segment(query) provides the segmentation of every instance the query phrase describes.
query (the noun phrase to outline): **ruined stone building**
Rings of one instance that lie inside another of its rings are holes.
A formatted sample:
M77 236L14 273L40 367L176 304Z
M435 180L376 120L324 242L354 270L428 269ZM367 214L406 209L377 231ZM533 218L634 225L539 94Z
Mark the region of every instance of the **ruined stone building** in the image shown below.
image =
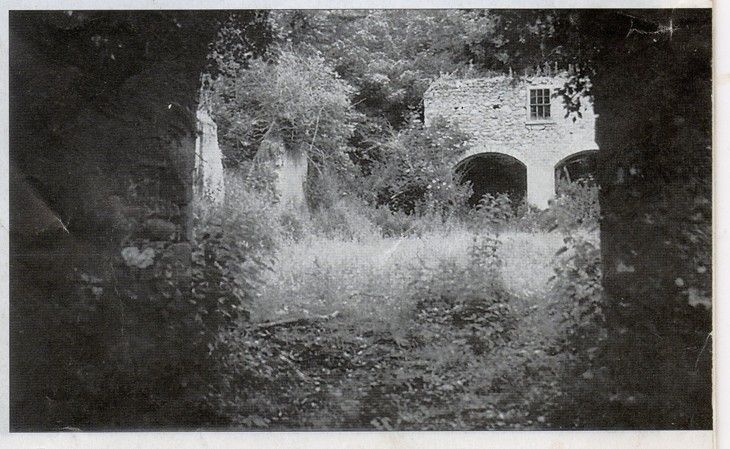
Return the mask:
M591 102L583 98L579 115L567 116L567 111L557 91L566 81L565 76L539 76L523 78L508 76L498 76L489 78L467 79L442 78L433 83L424 94L424 118L426 126L441 116L471 136L470 146L463 153L452 155L455 171L471 182L475 193L471 203L476 202L485 193L509 193L513 200L526 198L529 204L542 208L547 207L556 190L556 180L560 176L569 178L590 171L595 162L595 152L598 148L595 138L595 116Z

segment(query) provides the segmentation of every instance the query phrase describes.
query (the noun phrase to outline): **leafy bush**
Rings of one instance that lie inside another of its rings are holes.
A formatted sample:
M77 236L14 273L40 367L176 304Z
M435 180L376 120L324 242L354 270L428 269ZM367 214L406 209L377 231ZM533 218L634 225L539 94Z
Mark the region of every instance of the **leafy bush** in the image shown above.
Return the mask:
M388 237L395 237L408 235L412 233L416 225L414 218L404 212L398 210L394 211L386 207L375 207L371 214L374 225L378 228L383 236Z
M419 322L454 326L467 332L469 341L473 343L472 350L478 354L494 346L511 324L510 308L507 304L508 295L501 280L500 266L502 261L496 256L500 241L488 236L476 235L470 248L466 266L462 266L454 261L443 260L434 268L426 268L416 275L412 283L414 296L417 300L416 309Z
M203 321L207 322L209 332L214 333L222 326L228 325L240 317L248 317L253 292L259 281L260 272L270 264L273 249L275 244L268 225L272 220L268 217L262 217L262 211L250 208L248 203L235 208L223 207L214 207L208 210L196 229L195 247L193 253L193 295L199 301L204 301L200 307L200 314L206 317Z
M557 252L554 264L555 275L551 278L552 284L552 294L572 299L572 307L563 313L571 344L583 349L588 345L597 345L605 335L601 336L605 331L604 300L603 296L601 259L600 250L596 242L583 236L567 234L564 238L564 246Z
M558 229L565 231L581 229L597 229L600 218L600 208L598 200L598 187L589 179L581 179L571 182L563 182L559 185L556 197L545 210L540 210L531 206L525 201L518 205L514 205L507 194L499 194L495 195L487 194L482 197L477 207L470 212L468 219L471 226L484 227L495 230L512 229L530 233L543 232L548 232Z
M500 230L512 222L515 217L515 212L509 195L503 193L495 196L490 194L485 194L480 200L478 205L472 212L471 216L474 224L480 228L485 227L494 230Z
M549 232L555 230L557 226L554 213L552 209L541 210L534 207L524 201L518 207L515 212L514 228L518 231L532 233L540 233Z
M354 91L317 52L279 48L272 52L272 60L251 59L246 66L232 64L227 70L224 66L221 74L213 83L214 112L226 165L232 166L253 160L265 138L281 137L285 150L305 154L310 164L310 175L307 181L308 199L316 205L320 202L321 191L328 181L339 176L346 180L355 169L349 157L349 140L353 133L354 123L358 116L349 101Z
M229 356L230 349L224 346L223 336L249 319L256 293L261 285L261 274L273 265L275 250L284 235L293 230L284 228L287 219L280 218L270 195L254 190L255 184L237 170L226 170L226 198L222 204L204 204L199 207L194 241L192 298L190 302L196 306L195 316L199 337L205 345L207 368L212 374L208 378L204 390L206 403L214 410L226 417L216 393L231 382L230 373L222 368ZM252 358L250 347L235 353L239 357Z
M597 228L600 219L599 188L592 178L582 178L571 182L561 181L558 185L556 198L551 205L550 209L554 215L557 225L563 229L592 228Z
M469 187L459 184L454 177L452 168L447 162L450 155L463 151L468 137L444 120L438 120L429 126L424 126L414 118L405 129L391 137L381 148L381 159L372 165L370 180L377 203L408 214L433 212L444 215L465 211L466 202L471 192Z
M562 350L571 355L572 360L567 379L562 387L564 391L562 404L553 410L551 419L560 427L584 426L601 421L611 394L606 368L600 358L605 350L607 336L606 309L607 302L602 285L602 272L600 250L593 236L574 233L566 233L563 240L564 245L558 250L553 261L554 275L551 279L552 312L560 315L566 334L563 339Z
M277 176L273 165L264 160L255 157L253 160L240 162L237 167L225 168L224 175L227 180L228 190L233 189L240 193L247 192L257 197L272 203L278 201L278 194L275 187ZM234 200L229 194L229 201Z
M316 235L339 238L346 240L356 240L371 237L377 234L377 230L367 215L363 212L367 207L362 200L352 197L343 197L330 206L313 212L311 216L311 226L312 232Z

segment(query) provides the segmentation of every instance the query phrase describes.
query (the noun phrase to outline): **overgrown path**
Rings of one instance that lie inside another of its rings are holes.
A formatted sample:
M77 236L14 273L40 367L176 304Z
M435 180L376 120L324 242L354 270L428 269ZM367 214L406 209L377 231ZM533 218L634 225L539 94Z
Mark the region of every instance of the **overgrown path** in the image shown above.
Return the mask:
M570 354L563 351L560 306L548 293L549 262L560 242L556 236L506 235L499 238L499 289L491 284L475 289L445 288L441 285L461 281L459 268L474 270L472 259L466 259L467 265L453 265L442 261L426 279L421 271L405 271L414 278L404 283L414 289L419 300L381 316L358 314L342 303L344 310L332 315L336 301L318 309L331 314L294 320L273 313L275 325L259 324L238 331L234 339L253 353L247 361L253 377L266 379L256 391L241 391L238 397L228 399L226 412L244 427L344 429L508 429L552 427L551 419L561 399L561 380L570 364ZM467 250L485 248L475 240ZM371 289L371 300L378 295L378 289ZM422 292L416 283L429 284ZM339 298L352 298L351 294L341 293ZM476 258L490 257L477 251Z

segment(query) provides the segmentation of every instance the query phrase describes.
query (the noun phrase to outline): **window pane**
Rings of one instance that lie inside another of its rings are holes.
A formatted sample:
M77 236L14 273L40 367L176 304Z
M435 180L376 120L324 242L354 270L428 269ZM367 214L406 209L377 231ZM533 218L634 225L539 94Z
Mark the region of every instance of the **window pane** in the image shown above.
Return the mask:
M550 118L551 114L550 107L550 89L539 88L541 89L530 89L529 105L530 107L530 119L538 120Z

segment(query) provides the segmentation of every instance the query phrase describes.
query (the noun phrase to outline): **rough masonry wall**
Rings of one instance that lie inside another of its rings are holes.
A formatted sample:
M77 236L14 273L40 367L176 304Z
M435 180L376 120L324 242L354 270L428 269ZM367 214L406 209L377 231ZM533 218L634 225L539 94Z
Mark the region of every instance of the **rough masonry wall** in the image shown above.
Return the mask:
M454 163L479 153L492 152L502 153L516 158L527 166L528 189L527 195L528 201L539 207L545 207L554 193L554 167L563 159L578 152L598 149L595 139L595 116L589 100L582 101L581 118L566 117L566 111L561 98L551 98L551 119L547 121L530 121L528 113L528 97L530 88L551 88L551 93L565 84L566 78L542 76L523 79L506 76L461 80L451 79L437 80L424 95L424 115L426 126L440 116L457 125L472 136L471 147L464 153L454 156Z
M281 136L280 132L276 131L269 134L263 141L259 150L259 157L271 164L276 176L274 187L279 199L279 205L285 210L295 210L302 211L306 210L305 184L307 179L308 169L308 161L305 150L288 148Z
M219 203L223 202L225 194L223 159L222 152L218 142L217 126L211 115L209 108L206 104L201 103L197 111L198 133L195 148L196 157L195 162L194 189L196 198L204 198L214 203Z
M120 12L11 12L9 24L10 44L10 155L12 176L10 186L10 425L13 430L56 430L60 422L118 424L155 412L144 409L147 399L129 395L146 387L162 398L169 383L163 375L176 369L159 361L190 352L178 333L191 279L191 214L197 107L201 72L206 64L207 44L215 37L217 13Z

